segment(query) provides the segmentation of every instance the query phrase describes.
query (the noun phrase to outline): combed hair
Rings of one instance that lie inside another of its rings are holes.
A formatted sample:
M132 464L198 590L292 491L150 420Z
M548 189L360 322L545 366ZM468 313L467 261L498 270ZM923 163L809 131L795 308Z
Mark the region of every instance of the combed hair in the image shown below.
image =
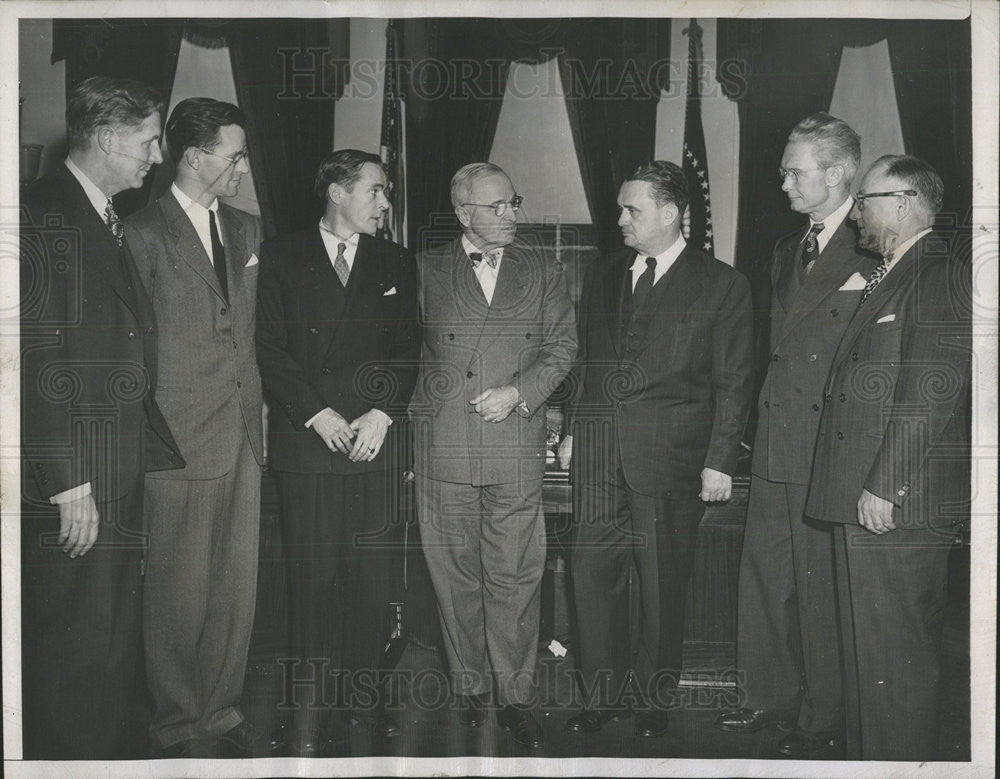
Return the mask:
M67 101L66 118L68 141L71 149L83 149L87 147L93 134L98 127L105 125L121 128L136 128L155 112L164 113L163 97L156 89L140 81L102 76L95 76L82 81L74 87Z
M813 146L817 160L825 169L839 165L844 167L846 182L849 186L857 173L861 158L861 138L846 122L825 112L817 112L799 122L792 130L789 136L789 142L798 141L808 143Z
M653 200L661 207L671 202L677 207L679 214L683 214L688 204L689 194L686 176L678 165L670 162L657 160L639 166L625 181L644 181L651 184Z
M169 155L176 164L188 148L202 148L212 151L218 144L218 134L221 127L236 125L246 130L246 119L242 111L235 105L206 97L187 98L176 105L171 114L164 129Z
M885 175L899 180L908 188L915 189L925 208L933 215L939 214L943 204L943 182L936 170L926 161L910 155L884 155L873 163L872 168L883 165Z
M327 191L330 185L336 183L348 191L352 191L354 184L360 177L360 172L365 163L372 163L377 165L381 168L382 162L379 156L375 154L354 149L343 149L335 151L326 157L319 166L314 185L314 192L320 198L325 200Z
M459 207L469 198L474 181L490 175L499 175L509 179L504 170L497 165L487 162L476 162L465 165L456 172L452 178L450 188L450 194L453 207Z

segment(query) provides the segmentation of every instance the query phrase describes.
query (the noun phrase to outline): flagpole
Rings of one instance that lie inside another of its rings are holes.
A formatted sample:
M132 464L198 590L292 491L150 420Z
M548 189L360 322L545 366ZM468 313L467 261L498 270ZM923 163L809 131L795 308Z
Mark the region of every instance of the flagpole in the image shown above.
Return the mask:
M714 255L714 247L710 193L706 147L701 112L700 77L703 62L702 39L703 30L695 18L691 18L689 26L682 31L689 39L687 96L686 101L684 139L682 167L688 182L689 202L686 224L688 230L687 239L689 244Z

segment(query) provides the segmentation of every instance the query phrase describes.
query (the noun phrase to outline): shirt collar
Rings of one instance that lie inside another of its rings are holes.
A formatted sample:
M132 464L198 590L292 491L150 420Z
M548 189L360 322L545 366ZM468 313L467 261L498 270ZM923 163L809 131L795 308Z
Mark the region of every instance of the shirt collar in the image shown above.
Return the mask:
M686 241L681 233L672 245L655 257L658 269L666 267L673 262L686 247ZM645 260L648 255L641 254L637 254L631 267L634 269L637 264L645 265Z
M854 201L852 197L848 196L840 206L823 220L816 222L810 219L809 230L813 225L822 223L825 226L821 235L825 234L827 239L834 234L841 225L853 207Z
M470 256L474 253L486 253L480 249L463 233L461 240L463 248L466 254ZM488 251L496 252L498 262L502 259L504 247L498 246Z
M194 209L199 209L204 212L211 211L218 213L219 201L216 197L207 209L199 203L188 196L177 186L176 182L171 184L171 191L180 206L186 213L190 213Z
M319 221L319 227L321 231L329 235L338 243L344 243L349 247L357 247L359 240L359 233L354 233L349 237L345 238L338 235L326 225L324 218L321 217Z
M65 160L65 164L70 173L76 178L81 185L88 199L103 220L110 196L105 193L75 164L71 158L67 157Z
M885 258L887 268L891 268L915 243L925 235L931 232L931 228L925 228L924 230L912 236L891 251Z

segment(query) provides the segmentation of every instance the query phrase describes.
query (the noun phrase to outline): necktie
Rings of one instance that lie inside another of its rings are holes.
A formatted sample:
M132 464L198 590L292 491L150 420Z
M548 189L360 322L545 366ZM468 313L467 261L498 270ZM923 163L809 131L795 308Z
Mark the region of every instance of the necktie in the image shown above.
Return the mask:
M334 269L343 286L346 288L350 274L350 270L345 257L346 244L342 242L338 244L338 252L334 262Z
M477 269L480 263L484 258L489 266L495 269L499 258L498 251L495 249L485 253L475 252L468 254L475 270Z
M224 298L228 301L228 287L226 263L225 250L220 238L216 222L214 211L209 210L210 224L210 234L212 246L213 259L213 263L215 270Z
M111 198L108 198L104 215L108 226L119 247L122 247L124 240L124 226L116 212Z
M819 251L817 236L824 228L823 222L812 225L805 238L805 243L802 255L802 265L808 272L813 264L818 259Z
M656 258L652 257L646 257L646 269L640 276L633 291L633 303L632 308L633 312L638 311L642 306L648 294L652 290L656 266Z
M874 269L863 291L859 305L867 299L877 286L886 274L888 269L887 263L884 258Z

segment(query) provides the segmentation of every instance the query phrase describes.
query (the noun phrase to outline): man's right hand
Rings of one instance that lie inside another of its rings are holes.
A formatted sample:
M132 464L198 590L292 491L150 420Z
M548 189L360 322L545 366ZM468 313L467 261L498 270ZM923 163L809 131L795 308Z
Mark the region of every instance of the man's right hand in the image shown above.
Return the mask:
M348 454L352 448L351 442L355 434L350 425L345 419L330 408L326 408L318 414L312 421L311 427L331 451L339 451L344 454Z
M561 469L566 470L570 467L572 456L572 451L573 435L566 435L559 445L557 454L559 463Z
M75 500L58 504L60 516L60 525L59 542L63 544L62 550L69 553L70 558L81 556L91 549L97 539L98 535L100 517L92 494L87 494Z

